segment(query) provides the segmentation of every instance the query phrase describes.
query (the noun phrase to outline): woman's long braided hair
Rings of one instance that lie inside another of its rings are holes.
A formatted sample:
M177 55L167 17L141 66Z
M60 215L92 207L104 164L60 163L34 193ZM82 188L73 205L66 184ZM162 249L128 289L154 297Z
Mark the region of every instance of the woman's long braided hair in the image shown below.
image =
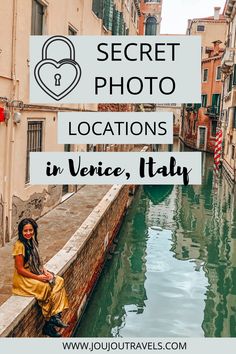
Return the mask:
M21 220L19 224L18 225L18 238L23 244L25 248L25 252L24 263L27 263L30 257L32 246L33 248L32 239L29 240L29 241L25 239L25 238L23 235L23 229L25 225L30 224L31 224L34 230L34 239L37 245L38 245L37 232L38 226L36 222L36 221L31 218L26 218L22 220Z

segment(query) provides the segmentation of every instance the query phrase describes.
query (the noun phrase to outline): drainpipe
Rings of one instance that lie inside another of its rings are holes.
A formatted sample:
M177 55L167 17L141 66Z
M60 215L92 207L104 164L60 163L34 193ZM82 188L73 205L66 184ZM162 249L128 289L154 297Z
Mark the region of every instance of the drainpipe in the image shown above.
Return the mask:
M13 176L14 160L14 150L15 146L14 142L15 138L15 124L13 121L14 108L12 109L11 130L10 152L10 163L9 168L10 166L9 175L9 180L10 184L9 189L9 232L11 238L12 236L12 222L13 190L13 182L14 174ZM16 55L17 33L17 10L18 0L14 0L13 15L13 27L12 48L12 80L13 78L12 87L12 100L17 100L18 98L16 96L16 91L17 87L16 86L17 82L16 77Z
M14 139L15 127L13 122L14 108L11 103L15 99L16 93L16 37L17 15L17 0L13 0L13 6L12 29L12 38L11 51L12 55L11 62L11 79L12 83L10 97L10 104L9 106L11 114L11 118L8 123L7 130L7 137L6 144L7 142L6 151L6 164L4 184L4 221L4 239L3 243L10 240L12 233L12 211L13 177L13 171L14 143Z

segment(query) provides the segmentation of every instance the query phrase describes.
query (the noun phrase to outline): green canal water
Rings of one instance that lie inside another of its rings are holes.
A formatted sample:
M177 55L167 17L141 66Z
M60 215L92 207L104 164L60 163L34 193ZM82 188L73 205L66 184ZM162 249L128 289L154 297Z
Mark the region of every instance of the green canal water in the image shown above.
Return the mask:
M213 157L203 153L203 182L201 186L150 186L140 187L126 216L117 238L118 243L113 254L107 261L104 269L74 336L85 337L236 337L236 227L235 192L223 175L217 186L213 179Z

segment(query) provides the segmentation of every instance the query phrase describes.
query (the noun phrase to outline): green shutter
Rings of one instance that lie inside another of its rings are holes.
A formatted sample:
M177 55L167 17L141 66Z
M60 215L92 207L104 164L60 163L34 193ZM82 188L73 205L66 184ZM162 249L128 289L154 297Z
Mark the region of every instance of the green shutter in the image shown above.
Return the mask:
M200 109L201 105L201 103L199 104L194 104L194 109L195 111Z
M202 95L202 107L206 107L207 105L207 95L203 94L205 95Z
M219 114L220 110L220 106L221 96L220 94L213 94L212 97L212 107L214 112L218 114Z
M113 19L112 34L115 35L119 35L120 23L120 14L121 14L118 10L114 9L113 14Z
M233 115L232 128L235 129L236 127L236 108L234 108Z
M234 68L233 81L233 85L236 85L236 64L234 64Z
M228 87L228 91L229 93L232 89L233 79L233 73L231 73L229 77Z
M103 17L103 4L104 0L93 0L92 5L92 10L98 18L102 19Z
M119 31L119 35L123 35L124 21L123 17L123 13L120 13L120 18Z
M113 0L104 0L104 11L103 20L103 24L106 28L106 29L110 31L112 30L113 16L114 7Z

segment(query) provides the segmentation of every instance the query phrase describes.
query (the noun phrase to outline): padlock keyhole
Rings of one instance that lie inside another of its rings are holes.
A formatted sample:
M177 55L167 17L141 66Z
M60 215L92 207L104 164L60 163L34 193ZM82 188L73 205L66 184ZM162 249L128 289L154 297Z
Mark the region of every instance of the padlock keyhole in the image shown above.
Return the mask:
M55 86L60 86L61 75L59 74L55 74L54 76L55 82Z

